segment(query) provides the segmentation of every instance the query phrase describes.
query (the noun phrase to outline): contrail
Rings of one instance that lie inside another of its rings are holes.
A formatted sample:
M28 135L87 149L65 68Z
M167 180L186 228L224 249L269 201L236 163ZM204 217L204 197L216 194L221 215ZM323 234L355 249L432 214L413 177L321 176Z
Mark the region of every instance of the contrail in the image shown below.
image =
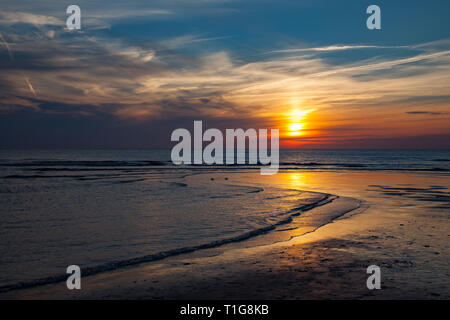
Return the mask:
M12 51L9 46L7 42L5 40L1 33L0 34L0 39L7 49L8 51L11 62L14 62L14 57ZM29 78L24 75L25 80L30 90L33 94L36 98L37 97L36 93L30 81L29 82Z
M7 49L9 54L9 56L12 62L13 60L14 62L14 58L11 50L8 44L4 39L4 38L0 32L0 39Z
M28 86L30 90L33 94L36 98L37 97L36 93L31 83L28 78L28 77L25 76L25 80L28 85Z

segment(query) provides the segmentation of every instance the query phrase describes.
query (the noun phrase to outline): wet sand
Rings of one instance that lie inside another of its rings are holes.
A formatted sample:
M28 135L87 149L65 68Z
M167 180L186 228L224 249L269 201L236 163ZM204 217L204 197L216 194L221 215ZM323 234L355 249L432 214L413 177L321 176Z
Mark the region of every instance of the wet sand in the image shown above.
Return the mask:
M229 183L262 186L269 184L274 186L327 193L337 195L343 200L357 199L360 203L358 207L330 223L315 230L298 230L287 225L282 229L241 242L169 258L162 260L82 278L82 289L70 291L61 283L3 293L0 298L55 299L446 299L450 298L449 240L450 234L449 216L450 210L449 176L435 173L366 172L319 172L309 173L295 171L264 177L254 173L226 174L213 173L205 174L204 179L227 177ZM381 268L381 290L368 290L366 286L366 268L373 263ZM310 210L308 214L317 214L328 209L327 205ZM337 200L329 205L339 205Z

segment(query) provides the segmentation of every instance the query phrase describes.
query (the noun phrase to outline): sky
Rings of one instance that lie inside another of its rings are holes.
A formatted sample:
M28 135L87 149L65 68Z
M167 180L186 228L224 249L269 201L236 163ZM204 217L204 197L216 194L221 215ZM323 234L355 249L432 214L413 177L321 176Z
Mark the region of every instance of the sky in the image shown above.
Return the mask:
M205 128L279 128L281 144L283 148L405 149L450 148L450 1L403 1L247 0L224 0L74 1L69 3L53 0L2 0L0 7L0 148L165 148L171 146L170 133L177 128L193 129L193 120L202 120ZM72 3L81 8L81 30L66 29L66 9ZM381 8L381 30L368 30L366 8L374 3Z

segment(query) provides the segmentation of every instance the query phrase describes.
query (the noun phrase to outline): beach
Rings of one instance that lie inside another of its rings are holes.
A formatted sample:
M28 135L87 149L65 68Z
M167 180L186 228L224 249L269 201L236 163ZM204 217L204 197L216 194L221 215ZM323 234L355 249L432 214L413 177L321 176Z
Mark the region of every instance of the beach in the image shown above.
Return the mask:
M441 172L341 171L310 172L298 170L284 170L273 176L262 176L252 170L239 170L231 172L218 172L212 170L185 177L183 181L188 187L197 184L223 184L268 189L273 188L332 195L332 201L306 210L288 223L281 224L274 229L239 241L234 241L213 247L175 255L151 262L146 262L82 277L82 290L68 290L63 282L4 292L0 296L7 299L266 299L448 299L450 295L449 254L448 239L450 235L449 216L449 175ZM366 285L367 276L366 270L372 264L381 268L381 290L369 290ZM324 216L328 219L322 224L313 219Z

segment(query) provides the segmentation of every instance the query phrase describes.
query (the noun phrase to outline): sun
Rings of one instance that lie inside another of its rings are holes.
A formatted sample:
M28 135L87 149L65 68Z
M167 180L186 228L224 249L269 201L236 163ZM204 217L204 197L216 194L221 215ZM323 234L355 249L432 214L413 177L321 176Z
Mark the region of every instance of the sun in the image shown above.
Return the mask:
M289 127L289 135L294 136L300 135L303 133L300 130L304 127L304 123L291 123Z
M291 136L298 136L303 134L302 130L305 126L305 119L308 113L309 115L309 113L314 110L304 110L294 109L288 114L288 118L290 123L288 127L288 134Z

